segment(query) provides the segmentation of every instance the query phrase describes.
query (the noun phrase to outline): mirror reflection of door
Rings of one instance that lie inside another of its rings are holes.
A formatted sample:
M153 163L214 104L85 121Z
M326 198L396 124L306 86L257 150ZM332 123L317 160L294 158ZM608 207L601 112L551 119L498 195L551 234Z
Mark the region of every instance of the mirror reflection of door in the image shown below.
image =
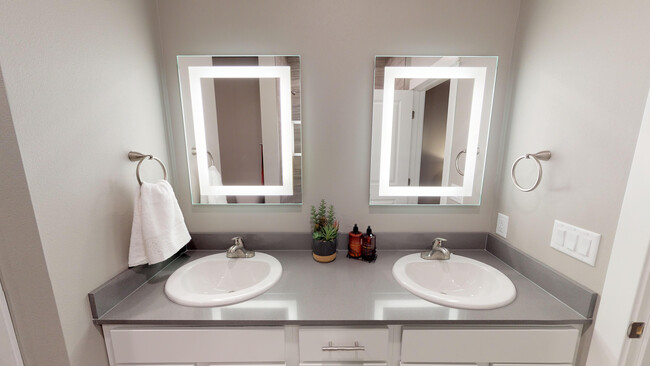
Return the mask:
M435 205L475 205L480 203L492 98L496 76L497 57L490 56L377 56L375 60L375 73L373 103L370 197L370 205L414 204ZM385 107L383 100L393 100L392 119L383 120L383 112ZM382 129L389 127L383 123L390 123L390 144L382 145ZM379 176L387 180L382 182L382 195L379 195ZM465 175L465 163L472 165L472 171ZM468 145L472 145L473 155L466 152ZM389 82L392 87L385 91L385 82Z
M451 142L453 138L457 80L425 79L395 79L395 85L393 127L391 147L390 174L389 186L449 186L451 154ZM441 204L441 197L377 197L376 192L378 184L378 170L373 170L371 181L371 196L375 204ZM382 120L383 87L376 84L374 95L373 112L373 144L378 145L380 128L374 125ZM407 62L402 58L387 58L385 66L402 66ZM450 61L443 61L450 66L457 66L458 60ZM373 146L373 151L379 151L378 146ZM447 203L446 197L442 197L443 203Z
M449 109L454 109L455 101L450 95L451 80L440 80L429 83L414 90L395 90L395 102L393 124L390 182L390 186L445 186L449 184L449 172L451 157L451 143L447 145L445 140L452 141L454 120L449 118ZM396 197L388 199L393 203L439 204L441 201L440 197ZM377 91L375 113L381 121L381 92ZM413 80L397 79L396 88L403 87Z

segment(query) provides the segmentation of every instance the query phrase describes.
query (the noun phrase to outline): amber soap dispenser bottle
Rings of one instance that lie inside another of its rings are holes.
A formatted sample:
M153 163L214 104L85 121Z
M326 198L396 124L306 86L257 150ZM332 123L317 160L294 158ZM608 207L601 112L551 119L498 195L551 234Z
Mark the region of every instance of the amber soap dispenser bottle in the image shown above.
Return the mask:
M371 226L368 226L366 233L362 238L362 249L361 254L362 258L366 261L373 262L376 258L376 236L372 232Z
M359 230L357 224L355 224L352 231L349 234L348 256L352 258L357 258L361 257L362 253L362 234Z

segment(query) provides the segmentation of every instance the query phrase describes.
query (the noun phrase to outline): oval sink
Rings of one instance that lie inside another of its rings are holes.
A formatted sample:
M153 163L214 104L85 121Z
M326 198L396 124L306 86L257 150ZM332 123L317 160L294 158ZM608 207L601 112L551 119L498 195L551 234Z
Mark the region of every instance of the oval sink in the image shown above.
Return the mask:
M191 262L178 269L170 276L165 285L165 293L173 301L182 305L207 307L234 304L256 297L269 289L280 279L282 272L282 267L279 261L273 257L263 253L257 252L253 258L227 258L225 253L214 254Z
M397 260L393 267L392 273L397 282L408 291L426 300L443 305L457 308L474 309L490 309L507 305L515 299L516 289L508 277L496 269L484 263L462 256L452 254L449 260L425 260L420 257L420 253L405 256Z

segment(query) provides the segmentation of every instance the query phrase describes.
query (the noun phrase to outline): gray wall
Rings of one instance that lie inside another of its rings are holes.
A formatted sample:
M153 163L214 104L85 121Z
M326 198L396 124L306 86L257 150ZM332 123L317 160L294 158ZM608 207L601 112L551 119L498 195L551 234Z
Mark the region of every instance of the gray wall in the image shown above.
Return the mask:
M420 170L420 185L425 186L438 186L442 185L443 165L447 124L450 84L449 80L445 82L427 91L426 90L422 136L422 158Z
M512 106L509 118L509 130L505 146L498 211L510 216L507 240L522 250L599 293L603 285L629 171L650 81L650 49L648 45L650 1L584 1L538 0L522 2L516 45ZM602 234L596 266L591 267L549 247L554 218ZM544 180L535 191L528 193L519 192L510 181L510 165L520 154L535 152L544 149L552 150L553 158L544 164Z
M225 154L220 154L221 172L223 185L261 185L262 160L260 147L262 142L260 87L260 79L214 79L214 92L217 112L218 128L218 141L216 145ZM241 66L258 66L258 58L243 58L213 59L213 66Z
M198 232L243 231L282 231L305 232L309 230L309 207L324 198L336 207L343 230L351 229L353 224L370 225L377 231L417 231L430 230L489 231L496 206L496 191L498 148L490 151L482 206L477 208L369 208L369 169L374 56L382 54L427 55L498 55L499 64L490 146L498 146L501 133L505 95L519 4L514 0L484 2L415 0L411 1L364 0L304 1L159 1L164 72L169 96L170 119L173 131L177 181L176 192L190 231ZM190 203L188 180L175 56L179 54L298 54L302 56L303 154L303 207L193 207Z
M449 94L451 82L449 80L425 92L425 99L423 116L422 137L422 148L420 165L419 186L441 186L443 174L445 144L447 129L448 107L450 96ZM418 197L418 204L440 204L440 197Z
M3 278L23 275L22 287L34 283L45 291L40 305L27 295L12 310L16 322L20 339L40 326L42 347L26 349L29 365L66 365L66 350L71 365L99 366L108 364L101 333L92 325L87 296L89 291L126 268L134 197L136 190L135 165L127 160L126 153L131 149L157 155L165 161L169 161L161 93L160 71L158 63L156 6L153 1L63 1L2 1L0 5L0 58L10 107L28 187L17 187L7 194L17 194L24 206L31 195L36 223L25 227L25 242L16 239L8 245L27 246L9 267L5 267L3 248L1 265ZM2 149L3 164L21 165L16 153L5 155ZM37 247L30 256L29 249L36 245L39 235L46 265L39 260ZM48 272L56 306L48 298L45 268ZM18 215L29 215L29 207L18 206ZM47 313L32 312L32 307L47 306ZM154 163L148 179L159 173ZM59 328L49 323L57 319L56 311L60 320ZM16 299L8 285L8 297ZM63 356L58 352L65 341Z
M0 71L0 157L0 226L0 279L3 285L20 349L26 366L48 365L65 365L68 361L63 335L37 226L10 111L1 70Z
M217 145L222 152L221 157L221 172L223 185L261 185L262 167L261 149L262 137L260 105L260 83L258 79L215 79L215 96L218 115L219 141ZM247 105L240 105L245 101Z

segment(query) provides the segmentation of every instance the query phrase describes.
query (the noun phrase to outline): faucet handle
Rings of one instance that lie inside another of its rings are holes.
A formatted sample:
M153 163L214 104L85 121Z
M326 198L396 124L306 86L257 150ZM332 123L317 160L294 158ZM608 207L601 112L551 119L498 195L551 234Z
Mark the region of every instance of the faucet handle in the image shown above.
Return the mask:
M442 238L435 238L432 244L434 248L438 248L442 246L447 240L448 239Z
M234 241L234 245L239 246L243 246L243 238L241 236L237 236L230 239Z

